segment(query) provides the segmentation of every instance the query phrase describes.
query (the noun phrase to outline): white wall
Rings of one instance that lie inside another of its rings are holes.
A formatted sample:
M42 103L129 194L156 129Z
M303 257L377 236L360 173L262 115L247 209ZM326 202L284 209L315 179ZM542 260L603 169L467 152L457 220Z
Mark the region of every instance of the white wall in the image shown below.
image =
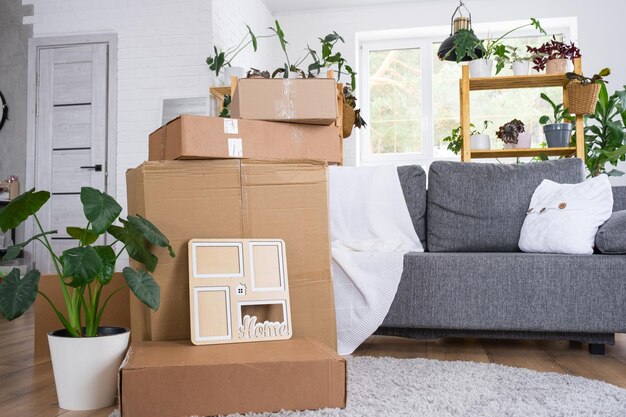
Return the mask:
M626 13L626 3L622 0L599 0L593 3L581 0L472 0L467 2L467 7L471 10L473 22L478 23L525 19L531 17L541 18L578 16L578 43L582 52L584 70L588 73L594 72L608 65L614 74L610 77L609 91L622 87L626 82L626 56L622 53L623 45L624 22L623 18ZM363 7L355 9L335 10L314 13L278 15L279 20L292 47L296 50L316 41L317 37L335 30L343 36L347 43L336 47L349 61L357 66L355 40L357 32L430 26L449 25L451 15L458 4L457 0L431 0L405 4L391 4L379 7ZM356 134L345 141L345 162L353 165L356 160ZM626 178L614 179L615 183L626 184ZM621 169L626 171L626 165L622 165Z
M125 172L147 159L147 135L160 126L160 107L162 98L203 96L208 94L208 89L215 81L205 61L215 42L219 46L228 47L246 33L244 21L253 28L264 28L273 24L273 18L260 0L23 0L23 4L34 4L34 16L23 19L25 24L32 23L34 37L96 33L116 33L118 37L118 66L117 189L115 193L119 202L125 205L126 197ZM237 60L237 64L244 66L257 65L264 67L271 64L256 60L264 56L247 53Z

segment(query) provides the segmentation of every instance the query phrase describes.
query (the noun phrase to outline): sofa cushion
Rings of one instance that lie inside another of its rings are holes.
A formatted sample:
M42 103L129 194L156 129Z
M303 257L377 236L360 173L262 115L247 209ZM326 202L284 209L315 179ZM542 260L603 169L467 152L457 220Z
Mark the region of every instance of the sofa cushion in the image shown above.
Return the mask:
M423 168L418 165L412 165L408 166L402 166L397 169L403 192L412 221L416 232L425 250L427 249L426 242L426 174Z
M404 258L404 270L396 295L389 312L383 323L384 327L435 329L461 329L608 333L626 332L626 288L624 274L626 267L626 255L578 255L517 253L407 253Z
M607 254L626 254L626 210L622 210L613 213L609 219L600 227L596 235L595 240L596 247L601 252Z
M463 163L458 162L436 161L431 164L429 173L427 201L427 232L428 250L434 252L510 252L519 250L518 245L521 230L531 198L536 188L545 178L560 183L578 183L584 180L582 160L575 158L566 159L517 165L513 164Z
M613 209L614 212L624 210L626 210L626 186L614 186L613 189L614 204Z

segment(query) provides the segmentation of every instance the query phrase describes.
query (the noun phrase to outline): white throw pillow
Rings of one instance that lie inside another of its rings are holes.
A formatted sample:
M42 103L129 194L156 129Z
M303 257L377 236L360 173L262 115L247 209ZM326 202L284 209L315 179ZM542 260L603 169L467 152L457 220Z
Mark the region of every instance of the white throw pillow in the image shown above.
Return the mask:
M519 248L525 252L575 254L593 254L595 236L600 226L611 217L613 202L612 188L606 175L601 175L577 184L559 184L549 180L545 180L538 186L533 195L521 232L519 243Z

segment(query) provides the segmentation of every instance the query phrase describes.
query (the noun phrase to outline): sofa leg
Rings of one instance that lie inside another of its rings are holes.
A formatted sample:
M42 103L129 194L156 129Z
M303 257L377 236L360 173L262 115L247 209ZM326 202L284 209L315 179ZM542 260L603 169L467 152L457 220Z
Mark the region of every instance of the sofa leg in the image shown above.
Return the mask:
M588 348L589 353L592 355L604 355L605 353L605 344L595 343L589 343Z

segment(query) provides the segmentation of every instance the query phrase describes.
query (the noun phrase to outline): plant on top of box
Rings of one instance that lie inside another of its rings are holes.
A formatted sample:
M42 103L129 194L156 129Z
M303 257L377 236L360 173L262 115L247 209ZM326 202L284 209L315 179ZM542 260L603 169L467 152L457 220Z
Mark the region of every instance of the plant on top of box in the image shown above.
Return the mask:
M321 55L309 47L307 48L313 61L308 68L309 74L320 75L321 70L326 70L334 68L337 68L337 80L340 82L343 68L350 77L350 87L352 91L356 91L356 73L341 54L340 52L333 52L334 46L340 41L344 44L344 40L337 32L333 31L333 33L327 35L323 38L319 38L321 45Z
M58 393L61 407L71 409L83 407L87 397L96 396L86 406L100 408L112 403L115 393L115 379L107 381L94 377L96 386L89 391L89 379L78 381L69 381L76 385L68 391L58 388L69 375L83 374L92 368L101 371L104 364L96 363L102 359L111 361L110 355L104 355L91 343L79 342L86 339L100 340L99 344L110 352L112 344L122 351L117 359L105 366L118 367L128 342L128 329L105 327L99 325L110 298L126 287L117 288L106 299L102 295L103 288L111 283L117 260L125 252L132 258L144 266L146 270L126 267L122 270L126 285L140 301L155 312L160 306L160 288L149 272L154 272L158 262L157 256L150 251L149 245L166 248L170 256L175 256L169 241L153 224L143 217L130 215L125 219L118 217L123 209L110 195L89 187L81 187L80 198L86 221L85 227L68 227L65 232L76 241L76 246L56 254L49 238L59 232L44 230L37 214L50 198L50 192L30 190L15 199L0 212L0 230L4 232L17 227L32 216L38 230L36 234L24 242L8 248L2 260L11 260L18 256L21 250L32 242L40 243L50 256L64 300L64 308L53 303L48 295L38 290L40 272L34 268L22 277L16 267L5 277L0 285L0 314L10 321L19 318L33 303L40 294L50 305L65 329L48 335ZM111 244L102 244L100 238L107 234L115 239ZM59 356L59 350L72 349L72 355ZM78 399L64 396L61 392L77 394ZM89 349L89 354L81 354L81 348ZM118 219L122 226L113 224ZM121 248L116 250L117 243Z
M568 44L557 40L555 36L550 40L538 47L527 46L527 51L535 55L533 59L534 66L533 69L540 71L546 68L546 73L566 73L566 61L581 57L579 48L572 41Z
M223 68L227 67L231 67L234 60L241 52L251 45L255 53L258 47L258 39L265 38L269 38L277 36L273 34L267 35L255 35L248 24L246 24L247 32L238 44L224 51L216 46L213 46L214 54L206 58L206 62L210 69L214 72L216 76L219 76Z

